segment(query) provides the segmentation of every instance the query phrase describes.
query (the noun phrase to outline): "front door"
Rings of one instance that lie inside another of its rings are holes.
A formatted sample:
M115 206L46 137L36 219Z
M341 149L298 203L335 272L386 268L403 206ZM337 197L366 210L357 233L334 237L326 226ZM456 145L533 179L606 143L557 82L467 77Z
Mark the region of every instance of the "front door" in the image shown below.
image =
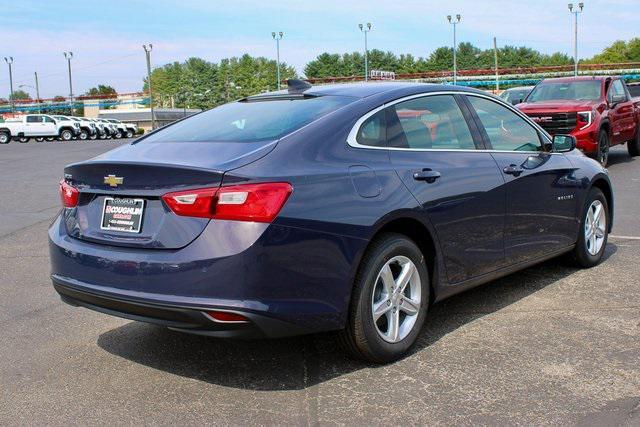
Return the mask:
M612 132L612 144L617 144L634 139L636 129L634 111L635 111L634 104L629 98L625 90L621 80L617 79L610 84L607 97L610 106L617 98L618 102L613 105L609 112ZM623 101L619 101L621 98Z
M502 105L488 98L468 95L466 98L473 110L495 161L505 180L506 202L505 239L505 255L508 263L512 264L537 258L554 251L564 249L575 243L577 239L578 224L576 217L576 187L580 184L574 177L574 168L564 154L546 152L542 141L549 142L538 130L517 113Z
M443 258L449 283L458 283L498 269L504 265L504 246L503 237L505 204L504 181L490 153L483 151L482 141L471 119L465 106L462 110L456 95L436 94L411 99L392 105L386 109L387 123L387 137L390 148L390 158L396 172L421 205L425 216L435 229Z

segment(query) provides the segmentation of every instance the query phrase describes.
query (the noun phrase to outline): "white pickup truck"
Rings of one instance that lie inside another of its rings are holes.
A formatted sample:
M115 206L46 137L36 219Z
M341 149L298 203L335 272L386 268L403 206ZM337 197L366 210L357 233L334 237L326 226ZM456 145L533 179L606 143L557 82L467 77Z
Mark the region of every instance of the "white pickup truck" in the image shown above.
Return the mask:
M79 123L68 120L63 121L55 119L49 115L37 114L30 114L14 119L10 119L0 124L0 144L5 144L9 142L13 139L23 142L27 142L32 138L59 138L67 142L80 133L80 128Z
M116 125L122 137L131 138L135 135L138 129L137 125L134 124L121 122L120 120L114 119L104 119Z

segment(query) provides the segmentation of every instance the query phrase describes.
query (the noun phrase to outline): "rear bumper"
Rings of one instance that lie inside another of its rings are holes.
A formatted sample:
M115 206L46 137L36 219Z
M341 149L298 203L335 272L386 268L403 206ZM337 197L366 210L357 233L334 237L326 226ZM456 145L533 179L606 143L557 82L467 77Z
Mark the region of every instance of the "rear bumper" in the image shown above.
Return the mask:
M161 324L189 332L228 337L277 337L341 329L344 325L354 274L354 257L366 247L366 240L292 227L232 221L211 221L199 237L183 248L174 250L129 248L89 242L68 236L60 215L49 228L49 244L53 285L66 302L122 317ZM203 312L213 310L232 311L251 319L247 325L220 325L204 316Z
M102 291L98 290L91 286L53 275L52 279L53 285L64 303L74 306L79 306L103 313L132 320L156 324L180 331L195 334L226 338L272 338L304 334L314 332L295 325L248 311L244 311L235 309L231 310L223 306L205 306L196 302L190 305L185 303L179 304L172 301L163 301L156 298L133 298L127 295ZM212 310L231 311L247 318L248 322L224 322L215 320L205 313Z

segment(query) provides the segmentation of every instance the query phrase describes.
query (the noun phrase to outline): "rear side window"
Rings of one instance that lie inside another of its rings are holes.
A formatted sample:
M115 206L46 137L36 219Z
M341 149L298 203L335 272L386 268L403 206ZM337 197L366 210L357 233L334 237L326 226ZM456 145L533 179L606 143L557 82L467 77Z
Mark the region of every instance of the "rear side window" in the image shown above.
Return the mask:
M541 147L540 138L537 130L528 123L521 117L512 111L496 102L487 99L474 96L468 96L467 98L475 110L489 138L493 150L512 151L540 151Z
M640 84L635 84L637 85L629 85L628 88L629 92L632 97L640 97Z
M41 123L42 121L41 117L39 116L27 116L26 118L26 122L29 123Z
M374 114L363 122L358 131L356 138L358 144L369 146L374 146L381 147L386 146L386 122L385 111L381 110Z
M450 95L434 95L408 100L388 107L387 121L388 127L388 140L391 147L415 149L443 149L448 150L471 149L476 148L470 131L466 121L454 97Z
M339 96L320 96L318 97L294 98L290 97L279 99L241 101L223 105L188 118L160 130L141 141L145 143L152 142L247 142L271 140L278 139L355 100L355 98Z

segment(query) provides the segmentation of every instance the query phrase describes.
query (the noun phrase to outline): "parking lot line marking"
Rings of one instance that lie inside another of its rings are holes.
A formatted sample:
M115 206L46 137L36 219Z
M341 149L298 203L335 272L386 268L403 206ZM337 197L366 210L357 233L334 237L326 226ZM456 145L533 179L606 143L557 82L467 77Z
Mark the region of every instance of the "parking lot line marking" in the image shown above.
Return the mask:
M608 237L613 238L619 239L634 240L640 240L640 237L636 236L632 236L616 235L611 235Z

